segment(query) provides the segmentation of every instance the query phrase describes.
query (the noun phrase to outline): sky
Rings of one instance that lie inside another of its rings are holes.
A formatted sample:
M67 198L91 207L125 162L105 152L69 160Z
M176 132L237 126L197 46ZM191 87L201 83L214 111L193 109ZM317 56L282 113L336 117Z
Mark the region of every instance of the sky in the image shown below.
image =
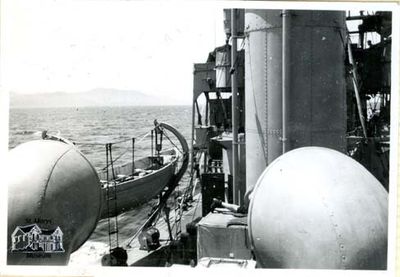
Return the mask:
M206 61L209 52L218 46L224 44L225 36L223 29L223 8L227 3L212 1L195 2L191 1L108 1L10 0L5 0L1 6L1 36L0 40L1 86L4 91L26 94L49 92L81 92L99 88L104 88L139 91L151 95L169 95L186 103L191 104L193 85L193 63L202 63Z
M192 97L193 63L202 63L206 61L209 52L217 46L224 44L223 17L222 8L215 5L210 6L203 3L185 3L129 1L33 1L14 0L5 2L2 6L1 55L2 85L5 90L24 94L61 91L68 92L77 92L100 88L108 88L139 91L151 95L170 95L190 103Z

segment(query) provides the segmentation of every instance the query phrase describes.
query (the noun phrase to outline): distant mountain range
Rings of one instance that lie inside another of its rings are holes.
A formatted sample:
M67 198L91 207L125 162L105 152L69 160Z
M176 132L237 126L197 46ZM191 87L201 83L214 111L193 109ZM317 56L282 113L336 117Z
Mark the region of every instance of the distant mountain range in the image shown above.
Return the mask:
M136 91L99 88L84 92L72 93L59 92L47 93L26 94L10 93L10 108L28 108L51 107L79 107L108 106L147 106L170 105L183 105L188 104L181 100L165 96L160 97L158 96L149 95Z

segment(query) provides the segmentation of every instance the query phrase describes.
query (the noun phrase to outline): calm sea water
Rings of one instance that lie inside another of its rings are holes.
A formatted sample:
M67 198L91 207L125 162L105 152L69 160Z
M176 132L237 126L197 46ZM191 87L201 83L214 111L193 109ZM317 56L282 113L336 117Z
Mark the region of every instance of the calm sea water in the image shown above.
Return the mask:
M59 135L74 142L98 170L105 165L105 143L129 140L125 143L116 143L113 147L113 157L118 157L131 148L130 138L136 137L135 154L138 157L150 154L150 134L140 142L138 141L154 127L153 122L156 118L159 122L165 122L170 124L180 131L188 141L191 134L191 106L169 106L147 107L95 107L73 108L54 108L10 109L9 145L10 149L24 142L36 139L41 139L41 132L47 129L49 134ZM121 162L130 161L131 156L128 152L117 161ZM165 138L163 142L169 142Z
M10 109L9 149L11 149L22 143L32 140L41 139L41 132L47 129L49 134L59 135L76 143L77 147L82 151L95 168L100 169L105 166L105 143L129 140L125 143L116 143L113 147L113 157L119 157L118 162L123 163L131 160L131 145L130 138L134 137L138 140L135 146L135 157L149 155L151 150L149 135L143 138L154 126L153 122L156 118L160 122L166 122L177 128L188 141L191 134L191 106L160 106L158 107L98 107L76 108ZM106 219L99 222L91 237L79 250L72 254L70 264L75 265L99 265L102 257L108 250L108 224ZM127 241L139 228L143 224L156 201L155 200L119 216L119 234L120 242ZM164 137L165 148L171 145ZM174 144L178 142L169 134Z

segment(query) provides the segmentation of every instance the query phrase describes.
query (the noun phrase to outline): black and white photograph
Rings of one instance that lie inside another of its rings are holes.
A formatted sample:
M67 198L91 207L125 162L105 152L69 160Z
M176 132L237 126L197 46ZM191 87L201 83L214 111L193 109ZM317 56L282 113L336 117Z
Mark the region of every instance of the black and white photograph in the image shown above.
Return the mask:
M44 269L59 266L65 269L91 268L97 270L114 268L132 273L139 269L193 270L256 270L314 270L314 274L333 272L377 273L391 276L395 275L399 67L399 6L391 3L335 3L243 1L42 1L15 0L1 3L1 78L2 108L5 149L2 162L5 178L3 250L6 273L11 273L37 266Z

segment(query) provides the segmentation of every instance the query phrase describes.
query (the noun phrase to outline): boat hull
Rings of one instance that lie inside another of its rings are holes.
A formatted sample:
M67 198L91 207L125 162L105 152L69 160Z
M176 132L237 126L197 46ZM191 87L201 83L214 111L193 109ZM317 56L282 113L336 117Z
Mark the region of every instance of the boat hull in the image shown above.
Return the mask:
M176 164L176 160L173 160L161 168L141 177L137 176L135 178L126 181L116 182L116 199L109 200L107 205L107 199L114 196L114 189L109 187L109 195L107 195L107 185L103 185L102 190L102 207L101 218L106 218L110 215L115 215L115 210L117 214L119 214L141 205L147 202L161 193L173 176L175 172Z

